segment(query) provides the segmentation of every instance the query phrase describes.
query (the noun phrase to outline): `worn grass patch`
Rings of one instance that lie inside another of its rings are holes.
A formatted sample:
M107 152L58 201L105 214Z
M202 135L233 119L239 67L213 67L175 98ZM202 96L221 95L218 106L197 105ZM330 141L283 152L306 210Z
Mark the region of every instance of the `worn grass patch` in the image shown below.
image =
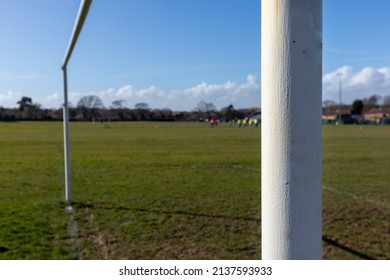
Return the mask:
M73 196L75 200L71 214L64 210L65 206L61 203L63 196L62 123L16 123L12 124L0 124L2 157L0 198L2 206L0 245L4 248L0 254L2 259L55 259L59 258L96 259L260 259L260 128L237 130L228 126L211 129L206 124L170 123L113 123L109 127L88 123L71 123L71 149Z
M21 122L17 123L0 123L0 259L261 259L260 180L260 128L239 129L222 124L214 130L203 123L113 123L108 126L89 123L71 123L71 150L73 197L73 210L65 210L64 193L62 123ZM323 254L325 259L360 259L365 258L390 259L389 193L390 171L389 127L325 126L323 136Z

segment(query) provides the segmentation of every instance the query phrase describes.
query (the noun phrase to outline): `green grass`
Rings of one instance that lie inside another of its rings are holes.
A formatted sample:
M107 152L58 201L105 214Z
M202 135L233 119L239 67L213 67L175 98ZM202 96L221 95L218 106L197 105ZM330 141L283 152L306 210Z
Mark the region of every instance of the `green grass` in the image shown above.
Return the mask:
M325 126L323 134L323 232L324 236L333 240L345 246L372 258L383 259L390 259L390 151L389 147L390 141L390 126L345 126L341 127ZM359 255L348 253L336 247L325 243L323 249L325 257L336 259L359 259Z
M155 123L112 123L108 129L99 124L71 123L71 145L73 196L75 201L73 217L77 224L77 239L67 234L68 216L62 203L63 195L62 123L17 123L13 124L1 124L1 199L3 223L0 230L0 246L9 250L0 254L0 258L41 258L130 259L134 258L151 259L243 259L260 258L260 172L260 129L208 128L207 124ZM7 225L17 222L13 229Z
M62 123L21 122L17 123L0 123L0 259L261 259L260 209L260 128L239 129L223 125L211 130L206 123L113 123L106 127L100 124L84 123L71 123L71 152L73 195L74 201L72 215L65 211L64 190ZM351 126L337 127L325 126L324 131L323 154L323 236L342 246L324 242L324 259L354 259L360 256L347 251L345 247L374 258L390 259L389 193L390 171L390 151L387 147L390 139L390 127L365 127Z

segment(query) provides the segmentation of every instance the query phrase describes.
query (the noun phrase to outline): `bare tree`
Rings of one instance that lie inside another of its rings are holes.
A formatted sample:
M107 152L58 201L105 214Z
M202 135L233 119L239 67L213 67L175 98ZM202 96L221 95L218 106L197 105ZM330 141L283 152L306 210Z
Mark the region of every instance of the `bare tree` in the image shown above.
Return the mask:
M202 101L198 103L194 110L197 114L199 119L208 118L210 118L214 116L216 111L217 111L216 108L213 103L209 103L204 101Z
M99 109L105 108L104 107L104 105L102 101L98 96L94 95L89 95L82 97L79 101L77 105L78 108Z
M103 109L104 105L102 101L98 96L94 95L88 95L81 98L78 103L77 106L80 110L82 110L84 116L88 117L90 120L94 120L98 117L100 113L99 110Z
M125 103L125 100L116 100L112 102L112 107L115 109L121 109L125 106L122 105Z
M382 98L380 95L374 94L373 95L368 98L368 100L366 97L363 101L364 104L369 105L378 105L379 100Z
M139 103L137 103L134 108L135 108L134 112L137 120L144 120L149 119L150 115L150 109L148 104L143 102Z
M215 112L216 110L216 108L213 103L209 103L204 101L200 101L195 109L196 111L201 112Z
M147 103L141 102L142 103L137 103L134 107L135 109L142 110L149 110L149 105Z
M337 105L337 103L335 101L331 100L326 100L322 102L322 106L325 107L329 107Z

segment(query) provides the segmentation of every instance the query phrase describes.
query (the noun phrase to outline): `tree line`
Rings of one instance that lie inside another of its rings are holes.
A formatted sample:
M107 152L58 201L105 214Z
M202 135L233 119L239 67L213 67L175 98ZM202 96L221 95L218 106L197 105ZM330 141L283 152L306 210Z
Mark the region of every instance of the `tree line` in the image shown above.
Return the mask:
M383 97L379 95L375 94L374 94L370 96L371 97L360 99L353 100L352 107L355 107L363 109L364 106L368 107L379 106L380 106L380 101L382 101L382 105L385 106L390 106L390 95L387 95ZM330 107L339 105L338 103L332 100L326 100L322 102L323 107Z
M125 106L125 100L116 100L107 108L99 97L95 95L88 95L81 98L76 105L68 104L69 110L69 119L72 121L205 121L210 118L217 119L224 121L230 121L236 119L241 119L256 114L260 114L260 108L253 108L237 109L231 104L219 110L217 110L213 103L202 101L197 104L193 110L189 111L173 111L168 108L158 109L154 108L150 108L146 102L137 103L132 109ZM32 98L28 97L23 97L17 103L19 108L6 108L0 107L0 120L5 121L16 121L20 120L37 121L63 121L63 109L45 109L39 104L33 102Z

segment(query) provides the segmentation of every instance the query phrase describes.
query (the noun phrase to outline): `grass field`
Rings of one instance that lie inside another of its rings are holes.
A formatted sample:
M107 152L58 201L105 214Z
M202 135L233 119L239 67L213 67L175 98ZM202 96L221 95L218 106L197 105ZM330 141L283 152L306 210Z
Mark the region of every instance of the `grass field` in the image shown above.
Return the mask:
M0 123L0 259L261 259L260 211L260 128L239 129L223 125L213 130L204 123L112 123L108 126L89 123L71 123L71 148L73 195L74 203L72 212L65 210L64 191L62 123L21 122L17 123ZM390 171L390 127L326 126L324 130L323 153L323 253L325 259L356 259L367 258L390 259Z
M390 126L344 126L340 127L330 126L325 126L323 132L323 235L329 241L324 243L323 254L325 258L340 259L359 259L363 258L384 259L390 259Z

